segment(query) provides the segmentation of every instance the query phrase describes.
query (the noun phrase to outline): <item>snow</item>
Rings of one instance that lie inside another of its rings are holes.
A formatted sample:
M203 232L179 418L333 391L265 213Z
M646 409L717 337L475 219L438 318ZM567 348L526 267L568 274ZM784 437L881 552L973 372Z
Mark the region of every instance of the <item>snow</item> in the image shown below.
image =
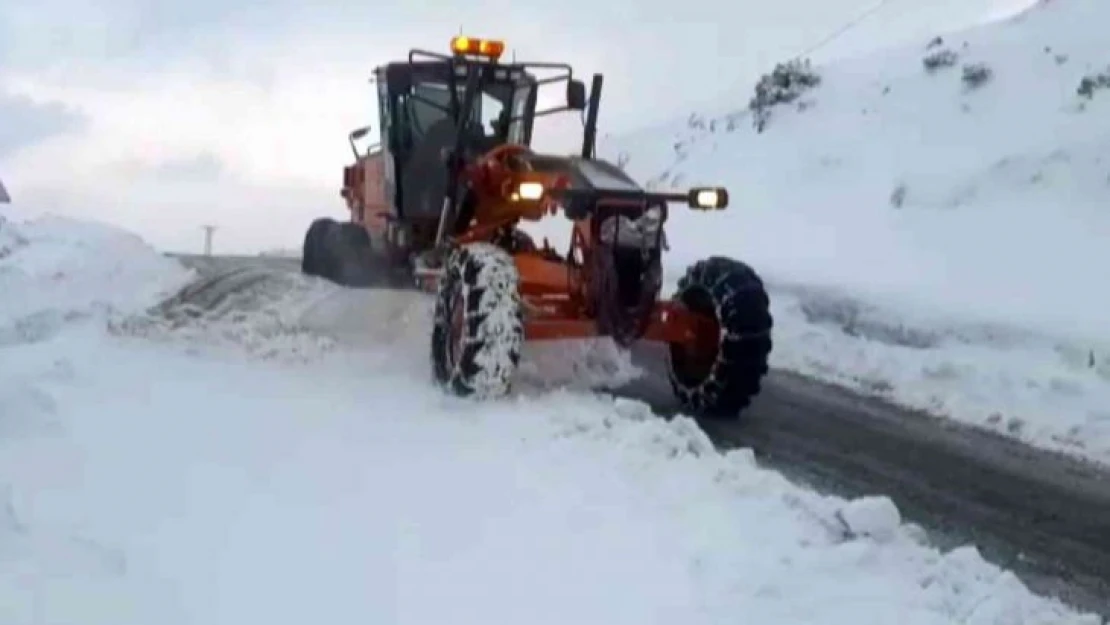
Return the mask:
M745 100L713 107L735 112L715 117L695 113L670 125L611 139L600 146L601 156L626 161L629 172L659 188L721 183L731 188L732 206L721 214L674 211L668 225L667 279L672 284L691 262L719 252L750 262L769 281L777 326L772 364L888 398L899 403L1098 462L1110 462L1110 291L1103 287L1110 256L1110 211L1110 89L1110 45L1099 25L1110 19L1110 4L1096 0L1052 0L1004 21L942 36L940 46L924 41L875 55L814 67L821 81L793 101L771 107L765 130L757 133ZM966 65L989 68L989 79L973 88L962 78ZM955 64L926 71L924 58L946 51L956 54ZM1089 98L1077 93L1085 78L1093 89Z
M0 308L0 345L45 337L61 328L65 323L78 321L97 314L118 315L137 312L154 298L171 293L194 276L175 262L158 255L138 237L104 225L59 217L49 216L33 222L17 225L0 217L0 291L3 295L3 304ZM134 288L110 289L103 287L117 282ZM103 254L103 250L112 250L113 254Z
M1030 593L1013 574L987 564L971 545L943 553L924 543L919 529L901 522L893 504L883 496L847 501L810 492L757 465L749 449L720 454L690 419L658 419L644 404L568 389L527 388L507 399L482 403L457 399L432 389L426 354L428 299L350 293L357 315L340 301L350 294L295 275L296 287L264 272L190 284L188 297L159 302L193 277L131 236L94 224L48 219L3 226L23 243L3 259L4 319L46 314L52 331L10 335L0 348L0 621L16 624L404 623L719 623L747 619L765 623L1094 624L1102 621ZM334 334L313 344L289 337L316 335L334 321ZM336 342L347 333L364 337L361 343Z
M607 345L527 346L513 397L481 403L452 398L433 389L426 350L432 303L425 296L342 291L320 281L257 266L202 279L133 235L102 224L48 217L18 224L0 218L0 622L17 624L422 623L721 623L1083 624L1103 622L1028 591L1013 574L986 563L972 545L939 551L880 493L850 501L816 494L756 465L750 449L719 453L691 419L659 419L642 403L591 394L581 388L617 384L637 373ZM744 114L650 129L604 145L605 152L630 155L629 169L661 186L726 182L734 207L720 214L677 213L669 224L671 284L688 264L719 251L754 264L770 282L776 318L775 364L1099 461L1110 454L1110 349L1102 275L1110 217L1102 207L1110 152L1110 91L1076 96L1080 81L1110 63L1097 28L1110 14L1098 1L1056 0L1008 21L944 38L960 58L955 67L923 70L924 45L821 68L821 84L773 111L762 134ZM963 61L987 63L992 79L968 92L959 78Z
M846 530L850 535L871 537L880 540L886 540L896 535L901 519L900 513L892 501L888 497L870 496L857 499L844 506L840 511L838 517L842 522Z

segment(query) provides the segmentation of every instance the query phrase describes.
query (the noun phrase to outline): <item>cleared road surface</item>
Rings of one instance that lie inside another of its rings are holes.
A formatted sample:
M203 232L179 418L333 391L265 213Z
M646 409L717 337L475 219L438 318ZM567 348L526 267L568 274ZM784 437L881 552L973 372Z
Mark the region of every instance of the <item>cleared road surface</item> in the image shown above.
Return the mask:
M1052 453L1031 449L1004 437L928 417L786 372L773 371L766 380L764 390L739 422L702 422L702 426L720 448L751 447L763 463L824 492L846 496L881 494L892 497L906 518L927 528L937 546L948 547L974 542L989 560L1017 572L1031 588L1110 618L1110 472ZM648 346L634 351L635 360L655 374L617 391L619 395L644 400L665 417L678 411L664 375L665 360L660 349ZM183 262L208 276L251 264L299 272L299 261L284 258L178 256Z

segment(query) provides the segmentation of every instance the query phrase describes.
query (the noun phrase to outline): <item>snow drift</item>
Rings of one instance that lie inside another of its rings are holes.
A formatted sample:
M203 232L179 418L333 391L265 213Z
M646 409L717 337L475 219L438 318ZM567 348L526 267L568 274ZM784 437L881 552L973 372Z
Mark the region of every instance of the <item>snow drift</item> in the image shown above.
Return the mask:
M194 275L174 261L153 253L151 248L137 236L106 225L51 216L16 225L0 216L0 345L44 340L66 325L97 317L114 318L138 312L157 299L186 284ZM118 283L124 288L111 288Z
M1110 258L1110 71L1110 44L1101 27L1110 17L1110 4L1096 0L1058 0L1039 4L1016 18L827 67L785 63L725 116L694 113L667 129L653 128L607 142L600 151L657 187L725 183L731 188L733 206L722 214L675 213L670 224L669 276L678 276L686 265L712 252L746 259L765 275L774 292L777 337L773 364L888 397L902 403L1092 459L1110 461L1110 290L1103 287Z
M11 333L0 349L0 619L7 623L266 623L345 622L404 623L732 622L740 613L761 622L1076 624L1100 623L1031 593L1012 574L988 565L971 546L944 553L931 548L883 496L851 501L819 496L755 465L750 451L718 453L690 419L657 419L644 404L565 390L478 404L449 397L431 388L423 346L394 333L393 340L314 352L310 358L276 358L258 347L269 340L283 346L284 334L253 333L246 343L227 328L277 327L275 319L297 332L314 332L296 319L312 309L280 289L255 291L255 306L165 321L189 299L170 295L194 277L129 235L93 224L45 220L0 229L16 246L0 260L5 328L36 315L55 320L49 333ZM319 303L313 280L299 278L302 297ZM381 304L392 321L413 302Z

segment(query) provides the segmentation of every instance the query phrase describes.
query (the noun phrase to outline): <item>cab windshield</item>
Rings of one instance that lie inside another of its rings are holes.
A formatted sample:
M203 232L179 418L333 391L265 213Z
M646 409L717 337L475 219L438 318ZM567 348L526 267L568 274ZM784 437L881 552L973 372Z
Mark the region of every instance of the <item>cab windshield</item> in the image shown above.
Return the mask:
M511 122L506 132L499 127L498 120L503 117L507 118L521 115L527 103L529 94L533 88L529 83L488 82L481 90L467 119L458 121L460 126L467 125L480 129L485 136L505 142L524 142L524 119ZM405 116L413 144L419 143L428 129L437 123L451 116L452 99L449 84L439 80L424 80L413 84L411 91L400 96L401 109ZM456 88L456 100L460 107L464 97L465 84L460 81Z

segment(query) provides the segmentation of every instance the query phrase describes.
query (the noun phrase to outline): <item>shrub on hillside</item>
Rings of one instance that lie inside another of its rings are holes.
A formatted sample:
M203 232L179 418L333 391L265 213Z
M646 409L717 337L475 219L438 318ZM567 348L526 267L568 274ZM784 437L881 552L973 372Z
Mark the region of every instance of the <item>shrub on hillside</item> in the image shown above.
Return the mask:
M1110 88L1110 68L1099 73L1086 75L1081 80L1077 90L1078 95L1091 99L1096 91L1104 89Z
M980 63L965 65L963 68L962 80L969 89L974 89L980 87L991 79L993 75L992 70L985 64Z
M954 66L959 61L959 54L946 48L929 53L923 58L922 62L927 72L933 73L940 69Z
M753 124L758 132L762 132L769 121L772 108L777 105L793 102L802 94L820 83L821 78L812 68L809 59L794 59L784 63L778 63L771 73L763 75L756 85L755 94L749 104L753 117Z

